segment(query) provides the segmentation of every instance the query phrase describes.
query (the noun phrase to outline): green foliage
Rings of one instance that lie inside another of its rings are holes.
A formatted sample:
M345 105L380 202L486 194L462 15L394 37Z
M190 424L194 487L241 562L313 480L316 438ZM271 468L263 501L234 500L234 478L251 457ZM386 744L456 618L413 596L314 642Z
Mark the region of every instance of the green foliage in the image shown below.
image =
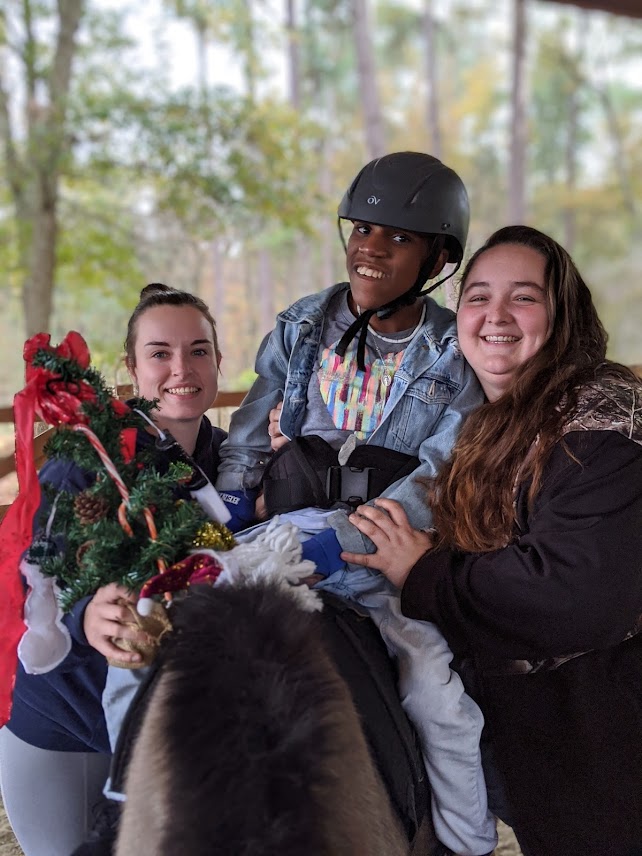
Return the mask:
M235 338L225 344L226 371L241 376L266 328L264 316L308 290L327 284L330 257L340 265L333 215L345 185L366 158L355 58L352 7L348 0L302 0L296 3L297 30L284 34L280 7L260 0L165 0L165 12L143 36L150 51L142 52L132 26L144 4L120 3L118 10L87 0L71 87L61 185L53 330L80 329L111 366L116 362L129 309L145 281L159 279L200 294L212 302L222 330L234 326ZM622 269L634 271L633 253L642 232L642 91L636 62L642 47L642 22L551 3L529 3L527 42L527 218L568 244L583 271L621 262ZM506 5L484 0L453 0L439 4L379 0L369 6L388 148L430 150L425 97L434 83L438 96L444 160L460 172L468 187L472 206L471 250L507 219L512 32ZM23 53L32 59L38 94L43 91L52 56L55 3L31 3L34 40L25 47L17 21L25 5L10 1L0 25L1 44L10 30L16 50L6 52L14 72ZM0 289L15 291L29 270L18 252L18 236L29 233L12 208L7 166L0 168ZM171 27L177 16L191 28L198 59L192 84L176 88L172 73L180 62ZM20 348L15 343L18 308L12 305L4 323L7 343L0 380L21 374ZM427 81L422 13L431 6L435 14L436 81ZM256 248L269 252L273 280L266 313L257 297ZM291 36L298 50L299 111L294 110L283 82L289 72L287 46ZM593 286L607 305L617 287L635 314L628 289L598 277ZM19 116L27 81L19 71L9 91L13 113ZM610 313L612 339L626 337L627 312ZM219 269L212 273L213 239L220 243ZM639 346L632 342L629 361L640 361ZM293 262L303 258L303 272L292 274ZM21 154L25 138L19 134L15 142ZM571 104L578 108L571 133Z
M383 34L382 50L388 55L392 54L402 58L407 51L409 46L413 44L416 52L418 47L417 42L422 33L422 14L420 10L403 6L397 2L381 4L378 18Z
M116 408L110 391L101 375L93 368L82 369L74 360L62 358L48 350L39 350L32 364L47 370L73 393L81 385L90 385L95 393L95 400L82 402L78 408L79 421L84 416L90 428L102 444L127 489L128 499L124 499L100 455L86 434L67 426L58 427L46 447L48 457L71 461L84 471L97 474L94 482L80 494L64 488L57 492L45 486L46 505L39 521L39 531L48 530L49 535L37 537L29 552L30 560L39 563L43 574L55 577L61 590L60 603L66 611L81 598L94 593L100 587L115 582L135 590L158 571L158 561L163 559L169 565L184 557L197 534L208 518L198 502L175 499L176 484L190 480L193 468L181 459L166 466L152 445L138 452L127 462L123 454L122 433L125 429L139 429L146 424L138 412L122 405ZM155 403L139 399L135 407L147 415L153 410ZM158 534L154 538L148 519L151 512Z
M103 184L100 172L92 175L90 167L86 170L65 179L63 198L61 204L62 227L58 248L58 270L61 286L92 288L113 291L113 283L131 278L137 267L137 218L135 211L141 191L132 187L131 177L123 167L114 167ZM111 288L106 288L111 279Z
M155 187L159 209L168 209L190 222L193 232L210 234L216 222L273 221L287 225L305 226L309 212L303 203L311 191L308 174L304 168L306 153L317 131L312 123L303 123L289 107L275 101L258 105L221 87L211 92L205 104L194 90L184 89L163 100L148 99L140 113L140 130L137 143L146 174Z
M121 500L110 479L102 477L82 495L104 498L110 507L107 516L94 523L81 522L75 510L75 496L61 491L56 507L53 532L64 533L64 549L54 556L40 558L40 565L44 574L54 576L61 589L60 603L63 609L68 610L81 598L95 593L97 589L114 581L133 590L139 589L143 583L158 571L157 560L162 559L169 565L182 558L207 518L198 503L190 501L175 501L172 496L176 486L176 473L170 469L164 476L152 468L138 478L129 471L127 480L131 485L131 500L126 515L133 534L127 537L117 518L117 511ZM143 513L151 505L155 519L161 521L156 541L151 539ZM37 561L39 545L37 540L29 558Z
M240 390L249 390L257 377L256 371L255 373L253 369L246 369L237 376L233 387Z

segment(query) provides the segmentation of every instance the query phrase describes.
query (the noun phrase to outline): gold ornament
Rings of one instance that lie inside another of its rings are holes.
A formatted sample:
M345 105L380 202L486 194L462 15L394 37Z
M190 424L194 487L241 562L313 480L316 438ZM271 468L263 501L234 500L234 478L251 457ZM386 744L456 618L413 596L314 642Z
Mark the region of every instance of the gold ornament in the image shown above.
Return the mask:
M194 548L209 549L223 551L229 550L236 546L236 542L232 533L227 527L219 523L215 523L210 521L202 525L194 537L192 544Z

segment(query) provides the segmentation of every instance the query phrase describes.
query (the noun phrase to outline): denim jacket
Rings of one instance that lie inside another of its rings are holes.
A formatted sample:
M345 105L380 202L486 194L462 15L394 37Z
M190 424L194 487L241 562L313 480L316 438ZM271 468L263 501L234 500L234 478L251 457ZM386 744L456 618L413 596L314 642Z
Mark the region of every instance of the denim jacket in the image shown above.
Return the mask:
M369 438L369 443L419 457L421 464L411 475L394 483L381 495L400 501L414 527L424 529L431 526L431 513L425 502L426 489L420 480L433 476L448 457L465 416L485 400L478 381L459 350L454 313L424 296L428 309L423 327L406 349L401 363L394 376L381 423ZM257 487L270 454L270 441L267 429L270 410L283 400L280 431L290 439L300 434L306 408L308 384L314 367L328 304L336 293L349 288L349 283L340 283L320 293L304 297L278 315L276 327L262 342L254 365L258 376L247 396L232 418L228 439L221 446L217 487L221 490L243 490ZM355 552L374 552L374 545L350 523L344 511L338 511L329 519L343 549Z

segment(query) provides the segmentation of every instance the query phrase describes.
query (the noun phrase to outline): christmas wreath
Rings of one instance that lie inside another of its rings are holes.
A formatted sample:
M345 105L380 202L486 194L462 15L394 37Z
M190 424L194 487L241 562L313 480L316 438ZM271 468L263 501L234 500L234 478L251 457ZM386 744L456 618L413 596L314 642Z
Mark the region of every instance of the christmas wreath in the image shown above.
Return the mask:
M302 562L300 546L294 527L273 521L246 544L238 545L221 521L227 519L218 495L196 467L168 433L155 428L150 416L156 404L139 398L129 404L119 401L90 362L88 347L80 334L71 331L58 347L51 346L49 334L38 334L25 343L26 385L13 399L19 493L0 526L0 624L0 726L8 720L18 652L26 670L39 675L61 663L72 645L61 617L75 602L113 581L140 592L139 613L150 613L154 595L178 591L198 582L214 582L221 576L233 581L265 574L290 587L314 569L312 563ZM48 458L65 458L96 478L81 492L45 490L44 503L34 463L33 424L35 417L55 427L45 451ZM136 438L139 428L157 431L158 442L137 451ZM303 586L299 598L304 609L320 609L316 595ZM186 486L190 499L176 500L176 483ZM29 583L26 601L21 576Z

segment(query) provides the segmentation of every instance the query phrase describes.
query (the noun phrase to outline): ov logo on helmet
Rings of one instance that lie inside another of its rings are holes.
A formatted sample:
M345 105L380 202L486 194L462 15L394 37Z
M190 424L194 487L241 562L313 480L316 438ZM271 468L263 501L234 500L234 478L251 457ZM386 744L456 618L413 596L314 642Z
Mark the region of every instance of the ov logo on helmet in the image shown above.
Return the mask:
M373 195L367 199L367 203L377 205L381 200L381 198Z

